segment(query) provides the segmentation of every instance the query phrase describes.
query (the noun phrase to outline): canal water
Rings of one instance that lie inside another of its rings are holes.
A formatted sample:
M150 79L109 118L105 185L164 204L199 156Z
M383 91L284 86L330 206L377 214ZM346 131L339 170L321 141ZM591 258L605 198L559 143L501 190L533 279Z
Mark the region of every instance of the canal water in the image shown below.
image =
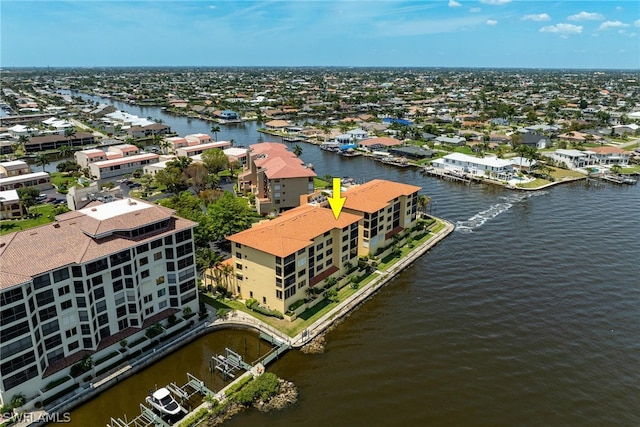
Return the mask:
M410 425L459 426L482 425L509 426L635 426L640 425L640 255L640 186L566 184L533 193L519 193L488 185L463 185L425 177L415 170L390 167L364 158L342 158L304 143L302 158L314 165L318 175L350 176L359 181L382 178L419 185L432 199L431 212L458 224L455 232L412 265L329 333L325 353L312 356L292 350L267 369L299 386L299 402L284 410L266 414L250 410L231 419L228 426L387 426ZM105 417L133 413L150 388L170 380L180 382L182 373L204 369L213 346L239 345L234 332L215 332L196 341L156 365L111 389L98 399L72 411L72 426L103 426ZM248 145L257 141L256 134L235 141ZM222 125L219 140L232 132ZM145 116L160 117L147 109ZM201 123L203 133L210 125ZM161 117L179 132L178 127Z

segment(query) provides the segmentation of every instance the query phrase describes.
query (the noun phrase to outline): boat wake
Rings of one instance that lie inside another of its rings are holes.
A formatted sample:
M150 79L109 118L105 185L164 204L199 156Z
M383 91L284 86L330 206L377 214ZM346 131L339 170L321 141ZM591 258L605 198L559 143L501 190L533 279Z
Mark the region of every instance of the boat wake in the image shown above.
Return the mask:
M525 193L518 193L520 194L500 198L502 201L491 206L487 209L477 213L465 221L456 221L455 228L458 232L465 233L472 233L474 229L478 228L485 224L488 221L509 210L513 205L535 196L539 196L548 193L545 191L535 191L537 192Z

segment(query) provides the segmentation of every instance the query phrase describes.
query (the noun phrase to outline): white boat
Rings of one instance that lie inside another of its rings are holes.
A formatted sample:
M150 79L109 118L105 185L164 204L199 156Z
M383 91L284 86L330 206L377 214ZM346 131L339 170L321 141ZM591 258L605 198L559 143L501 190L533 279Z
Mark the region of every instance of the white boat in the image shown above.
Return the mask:
M168 389L163 387L157 390L146 397L146 402L161 413L169 415L176 415L185 410L177 402L173 397Z

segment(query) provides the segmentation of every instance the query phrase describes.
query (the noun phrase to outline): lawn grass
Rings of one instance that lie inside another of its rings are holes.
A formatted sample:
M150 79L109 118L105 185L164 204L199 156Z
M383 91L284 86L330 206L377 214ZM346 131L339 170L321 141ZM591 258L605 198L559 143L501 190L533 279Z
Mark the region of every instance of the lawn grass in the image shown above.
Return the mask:
M0 222L0 235L7 234L13 232L27 229L53 222L55 218L54 210L55 206L50 204L40 204L42 205L37 205L30 208L31 213L37 216L33 218L27 218L20 220L4 220Z
M317 177L314 177L314 188L317 189L321 189L328 188L329 186L329 182L327 182L327 181Z
M518 184L515 185L519 188L538 188L551 183L551 181L545 179L537 178L532 181L524 183Z
M621 168L620 171L621 174L625 174L640 173L640 165L629 165L631 166Z

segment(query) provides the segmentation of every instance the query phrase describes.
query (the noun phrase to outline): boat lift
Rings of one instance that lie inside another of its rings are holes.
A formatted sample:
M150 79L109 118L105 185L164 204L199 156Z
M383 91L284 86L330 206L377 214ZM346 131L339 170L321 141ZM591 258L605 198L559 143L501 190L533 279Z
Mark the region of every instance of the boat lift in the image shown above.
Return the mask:
M210 362L210 372L214 372L214 370L218 370L223 374L224 378L235 378L235 372L242 369L247 370L251 370L251 365L244 362L241 355L228 348L225 348L225 355L213 355Z

